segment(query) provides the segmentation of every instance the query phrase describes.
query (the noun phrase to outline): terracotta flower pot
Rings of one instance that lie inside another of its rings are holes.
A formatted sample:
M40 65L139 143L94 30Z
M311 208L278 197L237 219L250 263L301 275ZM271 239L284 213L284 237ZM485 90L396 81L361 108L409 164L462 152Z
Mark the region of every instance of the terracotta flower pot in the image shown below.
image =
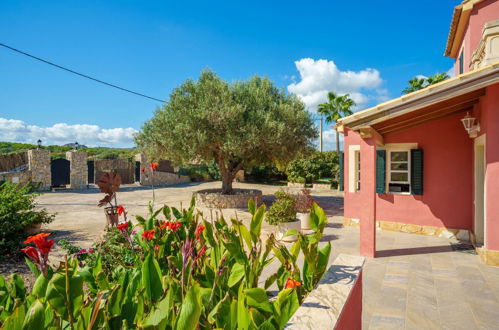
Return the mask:
M25 230L24 230L26 234L31 235L37 234L41 232L41 229L42 223L35 223L26 227Z
M116 227L119 221L118 212L116 207L107 207L103 209L105 211L107 223L106 221L106 227Z

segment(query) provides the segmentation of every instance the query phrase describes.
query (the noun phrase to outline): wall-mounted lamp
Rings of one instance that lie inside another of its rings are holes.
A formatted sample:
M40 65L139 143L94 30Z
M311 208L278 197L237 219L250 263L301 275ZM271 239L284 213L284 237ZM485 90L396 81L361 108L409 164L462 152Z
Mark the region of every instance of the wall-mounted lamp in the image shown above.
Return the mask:
M38 149L40 149L41 148L42 142L40 139L37 141Z
M475 119L474 117L470 116L469 112L467 112L465 117L461 120L465 129L471 138L475 138L480 130L480 124L474 125Z
M74 143L75 150L78 150L79 146L79 143L77 142Z

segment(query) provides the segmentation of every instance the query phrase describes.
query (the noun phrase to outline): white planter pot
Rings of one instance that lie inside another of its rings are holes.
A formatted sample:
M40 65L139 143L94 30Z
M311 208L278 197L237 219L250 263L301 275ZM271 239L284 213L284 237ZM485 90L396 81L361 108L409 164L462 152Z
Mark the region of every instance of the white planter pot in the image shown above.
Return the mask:
M300 220L301 224L301 230L309 230L311 229L310 224L310 214L308 213L297 213L297 218Z
M282 223L278 225L278 232L277 236L279 240L286 242L294 242L298 240L298 235L283 236L288 232L288 231L293 229L299 232L300 232L301 228L301 221L297 220L295 221Z

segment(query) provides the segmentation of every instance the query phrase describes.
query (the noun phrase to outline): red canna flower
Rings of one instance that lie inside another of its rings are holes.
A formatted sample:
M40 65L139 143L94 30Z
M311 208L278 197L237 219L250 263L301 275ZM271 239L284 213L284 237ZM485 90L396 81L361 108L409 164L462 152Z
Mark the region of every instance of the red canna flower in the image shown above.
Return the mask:
M197 259L201 258L205 253L207 249L206 245L205 247L204 245L203 247L199 252L197 256Z
M28 247L21 249L35 264L39 264L40 262L40 260L38 252L34 247L28 246Z
M195 234L196 239L199 239L200 236L203 231L204 231L205 227L205 226L200 224L196 229Z
M301 282L294 280L290 278L288 278L285 285L285 289L299 287L297 286L301 286Z
M48 240L45 238L33 242L35 243L35 244L42 254L48 254L51 250L52 245L56 242L52 239L53 240Z
M182 225L182 223L180 222L171 222L167 221L159 227L161 228L159 229L165 229L165 228L173 231L177 231Z
M124 213L126 213L126 212L125 208L121 205L120 204L117 208L118 215L120 216Z
M129 222L124 222L124 223L117 225L117 228L121 231L127 230L129 225Z
M39 233L39 234L31 236L30 236L23 242L26 244L28 244L35 241L39 239L45 238L51 235L49 234L51 233Z
M150 165L151 170L153 171L157 170L158 166L158 163L156 162L152 163Z
M144 231L142 235L142 239L145 240L149 241L154 238L154 234L155 234L154 230L148 230Z

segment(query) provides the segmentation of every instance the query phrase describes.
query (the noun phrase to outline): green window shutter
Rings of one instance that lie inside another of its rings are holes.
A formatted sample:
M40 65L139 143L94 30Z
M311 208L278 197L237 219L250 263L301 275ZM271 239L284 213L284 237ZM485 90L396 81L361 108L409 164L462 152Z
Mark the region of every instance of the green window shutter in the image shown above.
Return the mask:
M376 150L377 155L376 160L376 193L380 194L384 194L385 193L386 181L386 151L384 150Z
M423 184L424 160L424 156L423 149L412 149L411 152L411 194L416 195L423 195Z
M344 191L344 154L345 153L341 152L339 154L339 189L340 191Z

